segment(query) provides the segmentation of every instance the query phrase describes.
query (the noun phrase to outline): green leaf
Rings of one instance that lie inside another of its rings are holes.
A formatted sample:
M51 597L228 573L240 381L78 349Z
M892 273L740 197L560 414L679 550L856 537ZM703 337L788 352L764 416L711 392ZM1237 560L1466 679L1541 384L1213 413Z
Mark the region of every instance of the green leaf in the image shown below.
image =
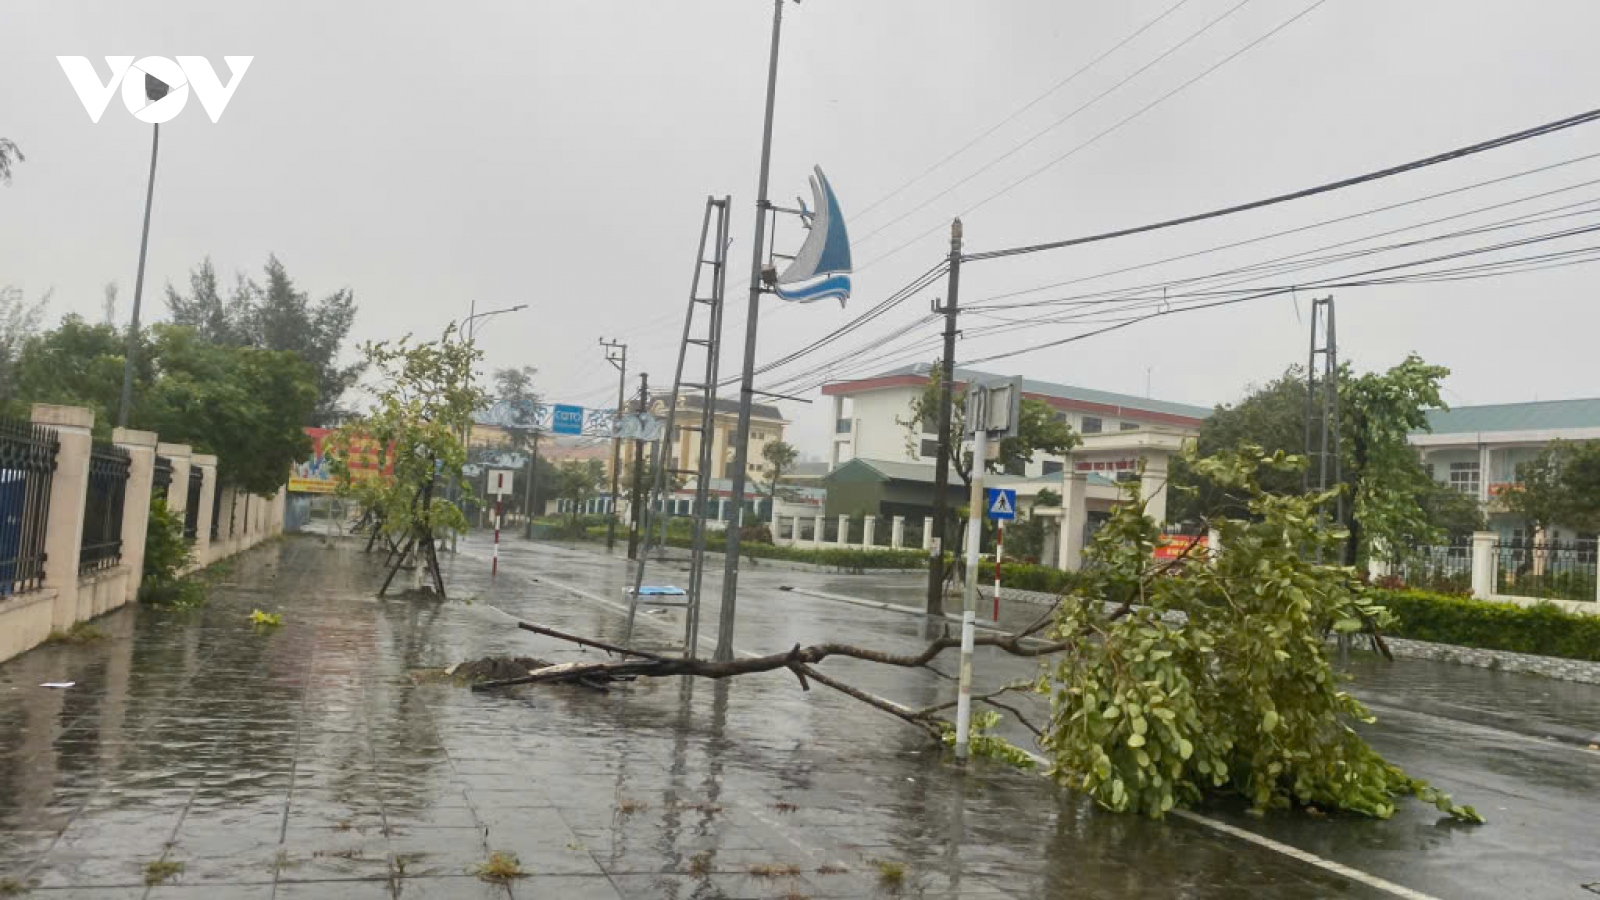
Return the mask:
M1145 743L1145 735L1136 733L1128 737L1126 742L1129 747L1137 748L1142 747Z
M1269 710L1263 715L1261 726L1263 731L1270 733L1274 731L1279 721L1279 714L1274 710Z

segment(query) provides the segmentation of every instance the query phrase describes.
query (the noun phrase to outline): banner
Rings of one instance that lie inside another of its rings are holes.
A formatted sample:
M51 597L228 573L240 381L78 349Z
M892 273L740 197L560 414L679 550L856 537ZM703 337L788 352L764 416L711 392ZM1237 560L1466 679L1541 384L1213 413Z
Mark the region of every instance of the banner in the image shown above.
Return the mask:
M1208 541L1206 535L1163 535L1153 551L1153 558L1165 560L1175 559L1187 555L1196 559L1204 559Z
M306 427L304 431L311 441L313 454L310 459L292 465L287 490L293 493L331 494L336 492L337 482L325 454L326 445L334 429ZM354 478L380 474L388 470L377 442L369 439L352 442L351 452L347 462Z

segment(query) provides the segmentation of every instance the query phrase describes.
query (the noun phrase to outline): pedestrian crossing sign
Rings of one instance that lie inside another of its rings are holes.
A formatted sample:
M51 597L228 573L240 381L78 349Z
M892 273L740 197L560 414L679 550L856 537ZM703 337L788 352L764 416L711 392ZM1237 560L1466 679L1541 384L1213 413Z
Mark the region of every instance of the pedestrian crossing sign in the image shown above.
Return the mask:
M988 511L988 518L995 520L1014 520L1016 516L1016 493L1015 489L987 488L986 493L986 504Z

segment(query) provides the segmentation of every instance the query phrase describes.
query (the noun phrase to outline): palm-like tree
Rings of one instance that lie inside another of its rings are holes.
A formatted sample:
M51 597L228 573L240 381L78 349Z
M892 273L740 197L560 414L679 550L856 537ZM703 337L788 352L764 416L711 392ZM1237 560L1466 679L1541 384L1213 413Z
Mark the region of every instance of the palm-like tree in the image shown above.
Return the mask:
M0 184L9 184L11 180L11 169L13 162L25 162L25 157L15 143L11 139L0 138Z

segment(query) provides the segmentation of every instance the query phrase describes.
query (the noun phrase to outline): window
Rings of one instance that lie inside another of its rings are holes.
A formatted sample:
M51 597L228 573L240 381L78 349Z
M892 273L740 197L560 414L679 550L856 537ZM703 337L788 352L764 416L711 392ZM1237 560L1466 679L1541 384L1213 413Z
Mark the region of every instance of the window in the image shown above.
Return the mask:
M851 432L851 420L848 418L840 418L836 420L836 433L841 434L847 434Z
M1463 493L1475 496L1479 493L1480 479L1480 468L1478 462L1452 462L1450 466L1450 476L1449 483L1452 488Z
M1116 481L1119 483L1125 483L1136 482L1140 480L1140 476L1139 472L1131 470L1116 471Z
M1084 416L1081 421L1080 432L1086 434L1094 434L1101 433L1103 429L1103 423L1101 419L1097 417Z
M937 457L939 449L939 442L936 440L925 439L921 441L920 450L920 454L925 457Z
M1068 420L1067 413L1058 411L1053 414L1054 421L1061 423L1066 424Z
M1004 471L1006 475L1021 476L1026 477L1026 461L1019 458L1007 460L1004 466Z
M1048 476L1060 474L1063 470L1064 466L1062 462L1046 460L1042 464L1042 476Z
M923 434L938 434L938 421L936 417L931 414L923 416L921 423L921 430Z
M1134 422L1124 421L1120 423L1120 430L1124 432L1138 430L1141 428L1140 423Z

